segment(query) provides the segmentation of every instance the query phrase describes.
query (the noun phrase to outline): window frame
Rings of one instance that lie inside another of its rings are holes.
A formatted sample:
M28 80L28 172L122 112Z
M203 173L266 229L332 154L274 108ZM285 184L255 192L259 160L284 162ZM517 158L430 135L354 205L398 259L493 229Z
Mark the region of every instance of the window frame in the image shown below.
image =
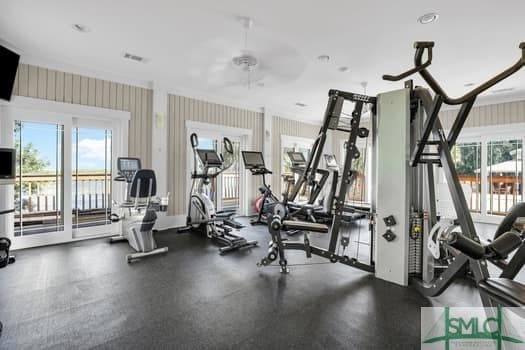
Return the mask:
M488 192L487 188L488 166L488 143L496 141L521 140L524 148L525 146L525 123L514 123L508 124L465 128L457 139L456 143L469 143L474 142L481 143L481 198L480 213L471 212L472 218L477 222L498 224L503 220L504 216L491 214L488 213L488 205L487 200ZM446 182L441 171L438 171L436 182L442 184ZM522 159L522 179L521 183L522 189L525 182L524 176L525 172L525 163ZM450 130L445 130L447 135ZM525 154L525 149L521 151Z
M14 137L13 133L15 121L36 122L58 124L62 125L64 134L63 141L63 192L64 230L18 237L14 237L14 214L9 214L4 223L6 234L12 241L12 249L21 249L68 242L85 239L86 235L78 234L73 227L72 196L72 136L73 128L89 125L93 127L104 126L112 130L113 147L112 152L112 168L116 169L117 156L126 156L128 152L128 130L131 117L130 112L38 99L16 96L10 102L0 104L0 139L5 147L14 147ZM109 236L118 233L118 224L104 225L94 236ZM0 189L0 193L6 193L5 206L11 208L13 204L14 192L14 185L9 185L4 189ZM122 201L125 197L124 188L118 189L115 185L112 195L112 200ZM95 237L89 234L89 238Z

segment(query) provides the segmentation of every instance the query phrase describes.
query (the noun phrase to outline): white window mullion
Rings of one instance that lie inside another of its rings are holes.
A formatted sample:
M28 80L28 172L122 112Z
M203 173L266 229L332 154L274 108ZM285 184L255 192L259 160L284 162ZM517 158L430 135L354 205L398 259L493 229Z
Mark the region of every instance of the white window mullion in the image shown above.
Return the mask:
M480 177L481 189L480 214L483 218L488 214L487 199L488 191L488 187L487 189L488 183L487 178L488 174L487 170L488 164L488 142L484 138L481 145L481 170Z
M63 126L64 135L63 136L63 162L64 166L63 173L63 187L64 191L63 196L63 207L64 227L64 231L68 233L68 238L73 238L73 229L72 194L72 132L73 128L71 119L64 121Z

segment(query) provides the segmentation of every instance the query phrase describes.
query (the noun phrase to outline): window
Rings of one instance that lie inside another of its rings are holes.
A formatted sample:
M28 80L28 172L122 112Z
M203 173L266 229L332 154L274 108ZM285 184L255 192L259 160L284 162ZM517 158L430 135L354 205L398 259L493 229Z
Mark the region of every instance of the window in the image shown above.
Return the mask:
M486 180L487 192L487 213L493 215L499 215L504 216L511 207L518 202L522 202L522 183L523 185L522 172L523 140L504 140L502 141L489 141L487 144L487 176Z
M370 165L371 157L371 139L366 138L364 139L358 139L357 142L358 149L360 153L360 157L353 160L352 167L357 173L351 186L347 192L346 197L346 201L353 203L371 204L371 190L369 183L371 176L371 169ZM342 175L346 155L347 141L343 141L341 153L343 158L340 160L341 174Z
M129 118L130 113L21 97L17 97L9 106L3 107L4 114L0 121L0 134L7 144L11 143L17 150L16 179L14 189L14 224L9 226L5 233L12 241L14 250L44 245L61 243L88 236L113 234L113 230L110 218L112 200L124 200L124 190L119 187L117 192L112 190L112 172L117 156L127 156L127 138Z
M516 124L511 126L506 125L502 126L485 127L466 129L461 138L452 149L451 153L465 196L469 208L476 220L494 223L498 223L508 212L513 205L523 200L523 145L525 132L521 131L525 126ZM447 186L443 194L439 194L439 200L444 204L442 209L447 211L453 206ZM436 180L444 184L446 180L440 170L440 176Z
M72 135L72 191L73 227L77 228L110 224L109 218L111 211L112 159L112 131L108 129L86 128L73 128Z
M471 142L469 143L457 143L451 151L453 161L456 167L460 182L461 182L468 206L471 212L481 213L481 156L482 142Z
M289 152L299 152L303 154L304 158L308 161L314 141L313 139L304 138L281 135L281 175L292 175L292 167L291 161L288 155ZM303 202L308 200L309 196L309 188L300 191L295 201ZM281 193L285 193L287 186L286 181L281 177L280 181L281 183ZM294 173L295 181L297 181L299 176L300 175Z

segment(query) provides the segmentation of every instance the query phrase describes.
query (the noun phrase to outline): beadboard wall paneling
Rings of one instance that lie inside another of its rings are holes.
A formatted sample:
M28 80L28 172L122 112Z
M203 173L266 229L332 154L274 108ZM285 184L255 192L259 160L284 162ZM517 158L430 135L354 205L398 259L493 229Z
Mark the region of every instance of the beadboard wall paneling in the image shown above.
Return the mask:
M212 103L196 99L174 95L168 95L168 102L168 191L173 194L168 211L169 215L181 215L186 214L186 199L189 181L187 167L187 158L188 146L185 121L194 121L216 125L220 132L220 126L227 126L252 130L252 143L247 150L262 151L263 113ZM250 206L258 195L259 179L253 179L251 188L249 189L249 202ZM246 176L252 176L247 172Z
M76 104L126 111L131 113L129 133L128 155L141 158L144 167L151 167L152 141L152 126L153 94L152 90L63 72L20 63L15 82L13 94L15 95L49 100L53 101Z
M525 123L525 101L513 101L515 102L510 102L473 107L464 127L468 128L473 127L519 123ZM448 110L440 113L440 118L445 128L450 128L457 114L458 110Z

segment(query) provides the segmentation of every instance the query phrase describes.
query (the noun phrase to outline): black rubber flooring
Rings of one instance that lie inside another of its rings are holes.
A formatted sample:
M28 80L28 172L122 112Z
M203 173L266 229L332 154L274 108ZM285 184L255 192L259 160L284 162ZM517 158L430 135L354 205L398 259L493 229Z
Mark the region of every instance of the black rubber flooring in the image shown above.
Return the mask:
M257 268L256 263L265 253L269 236L264 226L248 227L242 231L246 237L259 240L261 247L220 256L214 243L194 234L176 234L172 231L161 232L156 235L159 246L169 246L168 255L152 257L129 265L125 262L125 254L131 250L126 243L110 245L103 239L18 251L16 263L0 271L0 319L5 324L0 344L1 349L85 349L92 348L117 349L420 349L420 307L434 305L480 305L479 298L468 283L458 283L438 299L428 300L409 287L405 288L376 279L369 274L340 264L292 265L290 275L282 275L276 267ZM308 263L302 252L293 252L289 254L290 264ZM314 240L327 240L326 236ZM315 264L323 260L312 259Z

